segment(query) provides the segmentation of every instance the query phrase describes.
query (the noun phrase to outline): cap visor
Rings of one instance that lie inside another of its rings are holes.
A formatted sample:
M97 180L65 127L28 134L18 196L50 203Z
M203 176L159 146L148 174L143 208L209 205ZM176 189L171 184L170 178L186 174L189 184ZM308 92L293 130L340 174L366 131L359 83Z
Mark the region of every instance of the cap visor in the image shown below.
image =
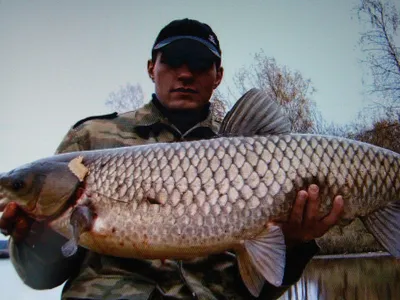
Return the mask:
M168 38L162 41L153 47L153 50L158 50L167 46L176 41L183 40L192 40L202 44L203 45L213 54L217 57L221 59L221 56L219 52L215 46L211 43L204 39L198 38L200 37L190 36L176 36L174 37Z

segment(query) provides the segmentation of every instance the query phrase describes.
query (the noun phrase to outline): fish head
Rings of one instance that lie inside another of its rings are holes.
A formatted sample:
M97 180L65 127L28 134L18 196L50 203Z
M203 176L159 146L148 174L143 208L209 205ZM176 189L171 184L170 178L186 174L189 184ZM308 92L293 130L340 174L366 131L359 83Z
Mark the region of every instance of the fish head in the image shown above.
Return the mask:
M9 172L0 174L0 211L3 211L6 205L11 202L14 202L29 215L35 219L40 220L53 216L62 211L62 210L71 198L75 195L80 183L79 179L70 171L66 162L54 161L48 161L39 161L28 164L15 169Z
M6 205L11 202L15 202L21 207L30 211L36 202L33 199L35 195L32 191L28 192L29 189L33 187L34 174L30 172L23 168L19 168L21 169L16 169L9 172L0 174L0 211L3 211Z

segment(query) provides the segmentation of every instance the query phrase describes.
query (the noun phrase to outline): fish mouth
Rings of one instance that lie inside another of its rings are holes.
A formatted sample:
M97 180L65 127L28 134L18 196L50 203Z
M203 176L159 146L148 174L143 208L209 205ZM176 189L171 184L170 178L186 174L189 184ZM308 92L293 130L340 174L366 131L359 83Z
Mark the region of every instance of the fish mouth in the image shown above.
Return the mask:
M10 200L7 196L2 190L0 186L0 212L3 212L6 206L10 201Z
M8 203L8 199L6 198L1 198L0 203L0 212L3 212L5 208Z
M3 212L7 204L10 202L9 199L6 194L2 185L4 181L4 173L0 173L0 212Z

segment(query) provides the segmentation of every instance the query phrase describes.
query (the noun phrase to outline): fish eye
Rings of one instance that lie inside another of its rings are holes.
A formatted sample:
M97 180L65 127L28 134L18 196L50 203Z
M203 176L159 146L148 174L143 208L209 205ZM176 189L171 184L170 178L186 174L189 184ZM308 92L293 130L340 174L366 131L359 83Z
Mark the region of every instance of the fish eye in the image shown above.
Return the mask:
M12 188L14 191L18 191L22 189L24 186L24 182L21 180L14 180L12 183Z

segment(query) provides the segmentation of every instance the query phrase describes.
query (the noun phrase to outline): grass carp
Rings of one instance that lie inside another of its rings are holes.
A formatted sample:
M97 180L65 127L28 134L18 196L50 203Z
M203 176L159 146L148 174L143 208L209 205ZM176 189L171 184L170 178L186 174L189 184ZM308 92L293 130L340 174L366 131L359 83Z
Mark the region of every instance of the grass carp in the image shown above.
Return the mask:
M51 228L70 239L62 249L65 256L73 255L78 244L97 252L114 256L153 259L188 259L234 249L236 253L241 276L249 290L255 296L259 295L265 280L277 286L281 285L284 273L286 248L283 234L278 223L287 219L297 192L313 183L319 185L321 198L321 217L330 212L334 196L343 195L344 205L343 223L360 217L368 229L393 256L400 257L400 155L391 151L364 143L337 137L289 133L289 124L277 105L267 99L264 93L254 89L246 93L226 116L222 125L220 135L214 139L189 142L161 143L111 149L76 152L56 155L36 161L0 175L0 209L13 200L33 218L48 222Z

